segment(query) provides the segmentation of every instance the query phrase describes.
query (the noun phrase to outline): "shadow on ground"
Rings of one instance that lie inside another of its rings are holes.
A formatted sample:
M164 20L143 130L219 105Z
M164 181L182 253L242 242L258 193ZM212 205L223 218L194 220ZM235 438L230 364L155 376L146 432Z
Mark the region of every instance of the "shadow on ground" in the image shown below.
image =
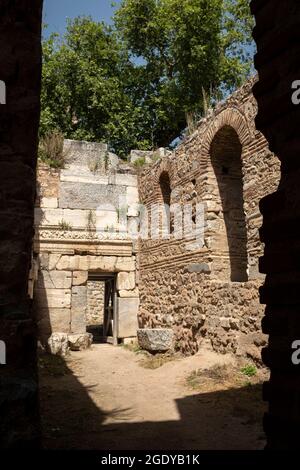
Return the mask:
M49 449L131 450L173 450L196 449L200 450L231 449L252 449L264 447L264 436L261 428L261 424L264 407L261 396L261 384L249 385L243 387L211 392L197 393L175 401L181 418L177 421L145 422L134 423L125 421L130 419L130 409L116 409L108 414L98 408L87 392L100 384L91 385L89 389L84 388L72 373L63 359L48 355L40 360L40 393L44 448ZM105 424L106 418L118 420L115 424ZM254 446L253 439L253 430L257 437Z

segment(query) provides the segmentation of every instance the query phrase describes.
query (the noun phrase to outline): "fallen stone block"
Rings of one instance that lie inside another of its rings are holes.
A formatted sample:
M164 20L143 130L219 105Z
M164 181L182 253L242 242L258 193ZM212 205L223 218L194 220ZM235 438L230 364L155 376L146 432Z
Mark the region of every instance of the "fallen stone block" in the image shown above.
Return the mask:
M87 349L90 347L93 341L93 335L90 333L85 333L81 334L78 334L68 335L68 340L69 346L72 351L79 351Z
M68 344L68 335L64 333L54 333L49 337L48 342L48 348L50 353L54 355L65 356L68 352L69 349Z
M140 347L150 352L164 352L169 350L173 348L173 336L174 334L172 329L138 329L137 332L138 342Z

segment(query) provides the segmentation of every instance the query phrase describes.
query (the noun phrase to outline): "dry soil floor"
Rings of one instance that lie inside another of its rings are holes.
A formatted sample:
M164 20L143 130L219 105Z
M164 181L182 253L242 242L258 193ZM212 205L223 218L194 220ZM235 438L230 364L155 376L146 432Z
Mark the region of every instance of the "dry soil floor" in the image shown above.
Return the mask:
M237 369L231 356L221 356L209 351L203 351L192 357L175 359L156 369L145 368L141 363L142 356L124 348L99 343L87 351L71 353L66 360L45 356L41 356L40 365L41 406L44 446L48 449L148 450L219 449L262 449L265 443L261 423L264 406L261 400L261 376L250 380ZM197 369L197 374L191 375Z

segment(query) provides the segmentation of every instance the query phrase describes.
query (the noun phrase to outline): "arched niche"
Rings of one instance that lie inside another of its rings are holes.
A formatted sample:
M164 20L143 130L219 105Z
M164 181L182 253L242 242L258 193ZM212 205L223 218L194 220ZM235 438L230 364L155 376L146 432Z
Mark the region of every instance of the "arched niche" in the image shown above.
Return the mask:
M241 157L242 153L242 146L237 133L234 128L228 125L224 125L215 135L210 146L210 160L215 182L213 194L216 203L220 208L215 230L213 248L213 253L218 259L218 265L220 272L220 276L234 282L244 282L248 280L247 267L248 269L247 242L247 236L246 223L244 209L243 186L242 161Z

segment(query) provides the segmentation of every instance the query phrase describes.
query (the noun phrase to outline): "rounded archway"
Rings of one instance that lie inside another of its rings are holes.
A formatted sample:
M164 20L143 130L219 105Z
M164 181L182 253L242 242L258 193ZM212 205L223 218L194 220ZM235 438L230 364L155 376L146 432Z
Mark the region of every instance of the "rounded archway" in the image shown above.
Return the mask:
M169 174L165 171L161 173L159 180L162 202L166 205L170 206L171 200L171 190Z
M160 192L160 202L162 205L161 218L160 222L161 232L163 238L168 238L172 234L174 230L174 226L173 215L170 210L171 202L171 191L170 178L168 172L163 171L160 176L159 180Z
M215 179L214 197L220 208L218 222L214 240L213 250L218 260L217 265L224 278L236 282L244 282L248 280L247 267L248 269L247 242L247 233L244 209L243 186L242 161L241 157L242 153L242 146L237 133L234 128L228 125L224 125L216 134L211 142L210 151L210 157Z

